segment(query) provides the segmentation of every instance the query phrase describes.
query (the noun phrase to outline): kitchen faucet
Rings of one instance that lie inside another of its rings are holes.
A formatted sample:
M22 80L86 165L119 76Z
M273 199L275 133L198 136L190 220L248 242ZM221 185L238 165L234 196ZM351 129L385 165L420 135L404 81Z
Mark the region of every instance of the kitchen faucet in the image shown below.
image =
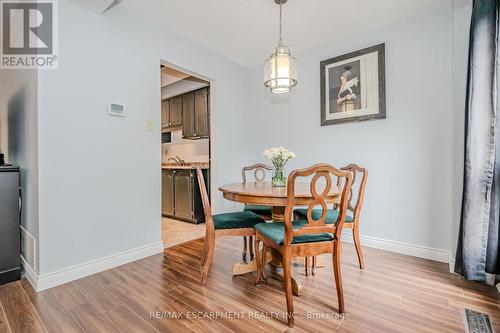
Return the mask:
M168 158L168 161L172 160L179 164L179 165L183 166L187 165L185 164L187 163L178 156L175 156L175 158Z

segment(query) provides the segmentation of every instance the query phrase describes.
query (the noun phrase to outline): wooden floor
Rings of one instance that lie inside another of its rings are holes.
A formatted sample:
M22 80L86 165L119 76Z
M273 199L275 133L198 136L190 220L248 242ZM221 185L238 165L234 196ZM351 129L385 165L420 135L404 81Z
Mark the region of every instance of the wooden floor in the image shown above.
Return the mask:
M464 319L464 307L488 313L494 329L500 333L499 296L496 289L476 283L467 282L449 273L447 265L426 260L365 248L366 270L358 270L353 247L346 243L342 267L348 316L342 320L335 317L337 302L330 261L327 257L327 267L319 269L315 277L304 277L301 267L296 267L296 275L303 279L304 296L294 297L296 316L294 328L288 328L280 318L285 310L285 299L280 281L272 279L259 287L254 287L254 274L232 278L231 265L240 258L240 239L218 239L213 267L206 286L200 287L198 269L202 245L201 239L166 249L165 256L157 255L110 270L36 294L25 280L0 287L0 332L230 332L332 332L465 332Z
M165 217L162 217L162 240L164 244L164 248L169 248L176 245L192 240L200 238L205 236L205 224L195 224L183 221Z

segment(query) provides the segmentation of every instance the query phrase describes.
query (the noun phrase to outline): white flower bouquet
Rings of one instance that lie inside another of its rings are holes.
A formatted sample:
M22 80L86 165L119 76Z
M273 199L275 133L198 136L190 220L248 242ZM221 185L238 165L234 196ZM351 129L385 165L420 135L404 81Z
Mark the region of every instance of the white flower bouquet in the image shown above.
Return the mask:
M289 160L296 157L295 153L292 152L283 147L275 147L267 149L262 153L264 157L271 160L275 168L275 170L272 179L272 185L275 187L281 187L286 186L286 182L287 180L283 173L284 166Z

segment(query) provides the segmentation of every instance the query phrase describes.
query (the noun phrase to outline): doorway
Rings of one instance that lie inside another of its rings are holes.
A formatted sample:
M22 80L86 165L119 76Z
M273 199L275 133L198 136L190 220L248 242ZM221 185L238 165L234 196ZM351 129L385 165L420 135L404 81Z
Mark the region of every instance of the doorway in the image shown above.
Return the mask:
M198 166L202 171L206 185L206 190L210 197L211 137L211 82L207 79L171 64L162 63L160 67L161 85L161 123L162 133L161 137L162 203L162 238L165 248L167 248L205 236L205 221L198 180L196 171Z

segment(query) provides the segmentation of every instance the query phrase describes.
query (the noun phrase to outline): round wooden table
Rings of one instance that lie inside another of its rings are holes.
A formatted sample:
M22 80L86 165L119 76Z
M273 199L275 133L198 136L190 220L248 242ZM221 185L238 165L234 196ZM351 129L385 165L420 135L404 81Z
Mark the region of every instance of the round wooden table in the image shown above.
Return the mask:
M223 193L224 198L236 202L247 204L270 206L272 207L272 217L274 222L283 222L285 209L287 202L287 187L272 187L271 182L247 182L245 183L237 183L220 186L219 190ZM295 185L295 197L297 205L308 205L314 201L311 191L309 183L301 183L297 182ZM233 266L233 275L239 275L253 272L257 270L255 259L248 263L238 263ZM325 198L327 203L338 203L341 194L337 186L332 186L329 195ZM280 265L281 257L277 251L273 250L267 256L266 263L271 262L276 266ZM300 295L302 287L298 278L292 277L292 287L294 295ZM321 194L321 188L317 191Z

